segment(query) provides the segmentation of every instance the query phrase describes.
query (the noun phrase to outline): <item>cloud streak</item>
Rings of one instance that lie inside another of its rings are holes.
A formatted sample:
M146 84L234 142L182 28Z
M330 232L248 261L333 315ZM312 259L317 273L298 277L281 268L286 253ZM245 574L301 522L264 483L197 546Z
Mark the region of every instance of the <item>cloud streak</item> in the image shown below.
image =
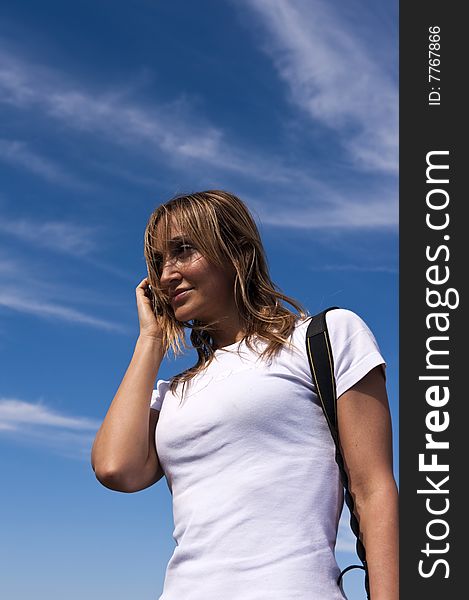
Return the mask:
M52 302L38 298L25 296L25 289L6 288L0 289L0 305L13 311L36 316L45 319L57 319L73 324L90 326L94 328L111 332L124 333L128 333L127 329L121 325L110 321L92 316L75 309Z
M70 458L82 458L89 457L90 448L96 432L100 425L98 421L90 418L63 414L41 403L33 403L13 398L0 397L0 435L24 443L31 443L51 448Z
M0 160L11 165L20 167L53 183L57 183L77 188L88 189L88 185L85 185L63 169L63 167L52 161L41 156L30 149L29 145L22 141L14 140L0 139Z
M314 267L310 267L312 271L327 272L341 271L352 272L361 272L365 273L370 272L384 273L393 274L397 274L399 271L397 267L390 267L382 265L375 266L367 265L344 264L340 265L322 265Z
M25 218L4 217L0 216L0 234L30 245L39 249L45 249L76 258L98 269L106 272L125 280L134 282L134 278L127 272L112 264L108 264L99 258L100 245L98 241L98 235L103 233L103 226L85 225L68 221L42 221ZM14 273L19 272L19 268L13 266L13 260L0 257L0 273L5 272Z
M158 151L168 158L191 159L229 168L236 171L248 166L249 161L231 160L237 157L223 156L221 141L222 131L199 118L190 125L185 119L176 115L182 108L175 103L173 108L152 104L151 108L136 105L128 101L123 93L115 92L100 93L88 91L75 83L67 80L63 75L50 69L29 64L4 52L0 56L0 87L3 103L24 110L37 110L46 117L56 120L77 131L99 134L116 143L142 148L141 143L146 142L145 153Z
M397 85L381 66L373 61L375 53L372 48L365 47L359 36L339 18L330 5L320 1L299 1L294 3L283 0L244 0L257 16L266 33L263 49L271 58L280 78L288 87L291 100L313 119L340 133L345 147L354 161L362 168L397 174L398 162L398 96Z
M23 61L4 52L0 56L0 89L2 101L18 110L58 121L70 131L85 133L97 139L125 146L126 150L138 156L142 151L156 163L165 164L199 176L206 169L213 173L220 172L262 186L259 206L266 225L314 229L343 228L356 229L397 227L397 197L389 193L389 180L381 185L386 192L374 196L370 193L352 194L341 181L325 182L313 176L306 165L290 166L268 153L261 153L250 147L228 143L222 130L174 102L172 106L136 104L130 100L128 92L103 92L88 90L83 86L69 80L61 73ZM316 42L302 23L302 19L313 18L300 12L301 4L291 7L280 0L270 3L252 1L251 5L262 15L274 44L271 53L283 77L289 84L296 103L304 108L309 106L309 115L340 131L347 144L359 144L360 150L354 151L354 157L363 156L369 149L375 160L386 160L385 144L376 141L389 140L389 116L378 126L378 114L369 105L359 109L361 98L354 98L350 109L339 108L340 91L338 87L340 56L335 56L332 82L315 74L310 53L315 48L310 44L322 44L321 50L327 57L335 39L318 38L323 42ZM358 131L352 136L343 136L342 129L350 122ZM307 81L302 88L295 81L304 70ZM286 19L283 25L274 14L276 6ZM288 41L281 31L284 24L293 40ZM377 169L382 168L369 161L367 165ZM297 198L308 198L308 204L302 203ZM366 125L365 112L371 121ZM363 145L360 141L363 137L368 141Z
M289 201L288 196L284 195L276 201L273 194L274 201L260 203L254 199L250 202L255 207L261 218L263 224L278 227L284 227L292 229L318 230L377 230L381 229L396 230L398 223L398 212L397 191L394 193L383 184L381 192L374 190L357 193L348 192L345 199L339 192L331 190L320 190L313 185L290 194L295 199ZM300 203L296 199L297 195L303 199Z
M46 269L30 259L38 254L27 250L27 260L21 260L18 255L13 257L6 253L0 254L0 306L18 313L32 315L38 318L65 322L75 325L82 325L105 331L123 334L129 334L128 328L120 323L108 319L95 316L71 306L82 301L106 307L107 312L111 306L116 307L116 302L97 290L78 290L73 283L65 284L69 278L68 274L64 278L51 276L49 260ZM42 222L29 219L0 218L0 233L38 249L44 248L82 260L86 263L126 280L134 280L128 273L94 258L92 253L98 248L95 238L97 228L78 225L71 222Z
M97 227L84 226L69 222L57 221L35 221L23 218L22 219L6 218L0 216L0 232L6 235L11 236L23 242L31 243L36 246L51 249L63 253L70 254L76 256L84 256L90 254L97 246L94 238L97 231Z
M62 73L26 62L3 52L0 56L0 102L19 110L37 112L44 118L55 120L78 133L86 133L132 150L148 157L181 167L196 169L202 165L265 181L289 182L296 175L279 160L265 157L245 148L238 148L226 140L222 129L213 125L200 115L194 116L188 107L177 101L165 106L152 102L150 106L140 105L127 99L128 92L111 91L107 92L86 90L84 86L67 79ZM10 146L11 160L21 161L20 148L13 153ZM53 169L43 165L43 175L53 175ZM24 163L31 167L25 156Z
M76 430L86 430L96 431L99 426L98 421L83 417L76 417L63 415L40 403L31 403L11 398L0 398L0 427L11 430L17 430L26 425L55 427Z

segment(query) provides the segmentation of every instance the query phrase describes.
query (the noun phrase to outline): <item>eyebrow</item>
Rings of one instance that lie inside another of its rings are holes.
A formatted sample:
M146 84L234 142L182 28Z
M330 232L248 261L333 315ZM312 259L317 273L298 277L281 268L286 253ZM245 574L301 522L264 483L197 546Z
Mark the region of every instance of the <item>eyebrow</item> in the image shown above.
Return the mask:
M192 240L187 236L179 235L177 235L167 241L167 245L170 247L174 247L177 244L182 242L189 243L193 244ZM153 255L160 257L162 256L162 252L157 250L155 250Z
M178 235L168 240L168 243L171 243L183 241L187 242L192 240L187 236Z

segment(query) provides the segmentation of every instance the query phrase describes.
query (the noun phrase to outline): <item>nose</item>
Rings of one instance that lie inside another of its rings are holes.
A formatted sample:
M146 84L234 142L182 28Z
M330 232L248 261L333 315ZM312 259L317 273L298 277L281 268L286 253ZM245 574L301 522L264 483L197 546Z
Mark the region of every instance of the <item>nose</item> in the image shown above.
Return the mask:
M169 286L172 282L181 280L182 277L177 268L177 261L167 259L163 262L160 278L160 284L164 287Z

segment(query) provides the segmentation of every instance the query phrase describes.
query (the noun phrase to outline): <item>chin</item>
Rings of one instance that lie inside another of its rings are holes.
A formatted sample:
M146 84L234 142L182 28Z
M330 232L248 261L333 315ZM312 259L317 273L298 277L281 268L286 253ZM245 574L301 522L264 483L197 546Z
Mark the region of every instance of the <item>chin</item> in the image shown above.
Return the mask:
M175 309L173 309L174 314L176 319L181 322L187 322L192 320L197 319L197 317L192 310L185 308L187 307L181 306L183 307L178 307Z
M186 310L182 307L178 310L174 311L175 317L179 322L187 322L196 320L200 323L206 323L211 320L206 318L196 311L190 310Z

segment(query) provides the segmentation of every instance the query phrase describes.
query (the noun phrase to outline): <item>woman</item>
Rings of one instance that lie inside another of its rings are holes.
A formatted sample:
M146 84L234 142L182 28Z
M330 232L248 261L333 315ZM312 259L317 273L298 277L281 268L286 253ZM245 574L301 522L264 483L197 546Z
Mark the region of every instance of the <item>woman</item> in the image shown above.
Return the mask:
M333 442L313 386L304 344L309 317L296 301L280 293L270 278L257 227L243 201L225 191L213 190L175 197L152 212L145 231L145 255L149 274L136 288L140 332L132 360L93 444L92 464L99 481L108 488L125 492L141 491L165 476L173 497L175 549L167 568L162 600L327 600L345 598L337 583L339 570L333 554L343 499ZM372 333L356 314L340 309L326 313L335 365L340 439L367 556L372 600L397 600L397 491L392 470L391 426L384 377L384 362ZM199 358L194 366L153 388L162 359L169 349L180 353L186 328ZM286 308L284 301L298 312Z

